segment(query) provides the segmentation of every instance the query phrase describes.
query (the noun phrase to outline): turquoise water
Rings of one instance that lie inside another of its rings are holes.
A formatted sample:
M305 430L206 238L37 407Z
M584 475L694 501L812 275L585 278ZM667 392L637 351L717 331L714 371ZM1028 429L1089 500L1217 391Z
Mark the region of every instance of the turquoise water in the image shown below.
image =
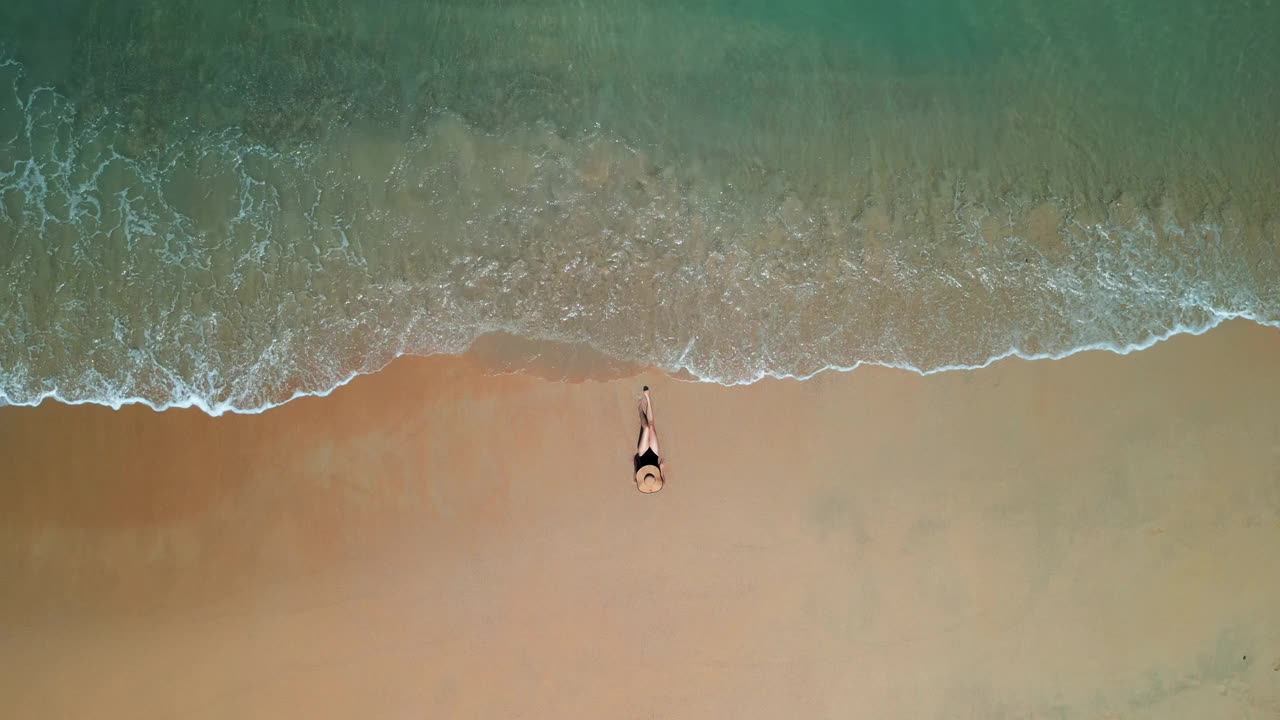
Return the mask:
M1280 323L1280 222L1276 216L1280 147L1279 4L1145 2L651 2L21 2L0 9L0 399L200 406L213 412L261 409L300 393L321 393L402 353L458 352L487 331L589 346L607 355L729 383L874 363L930 370L978 365L1004 355L1061 356L1089 346L1124 350L1239 316Z

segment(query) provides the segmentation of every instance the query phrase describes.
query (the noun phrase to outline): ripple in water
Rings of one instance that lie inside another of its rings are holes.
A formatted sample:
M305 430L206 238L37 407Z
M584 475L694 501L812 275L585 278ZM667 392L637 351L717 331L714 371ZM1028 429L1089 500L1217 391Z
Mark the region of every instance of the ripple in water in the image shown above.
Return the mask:
M301 394L321 394L404 353L460 352L486 332L587 347L608 363L648 364L729 385L872 363L926 371L979 366L1008 355L1059 357L1085 348L1135 349L1180 332L1200 332L1231 316L1280 322L1280 235L1271 204L1276 196L1275 92L1242 70L1225 83L1171 69L1153 79L1181 78L1139 99L1122 71L1112 92L1098 93L1087 77L1045 79L1049 60L1034 55L1035 84L1013 63L943 47L955 57L903 64L901 47L871 47L820 34L813 18L715 17L680 6L586 10L558 5L430 6L382 30L338 16L352 9L315 4L333 23L277 16L245 19L219 31L246 33L253 61L196 44L194 66L122 71L139 48L97 43L100 73L47 82L10 52L0 67L0 400L198 406L211 413L261 410ZM1223 99L1250 112L1225 124L1210 110L1138 124L1145 103ZM271 27L287 44L253 46L252 26ZM412 30L438 42L404 44ZM331 27L363 27L341 36L323 35ZM154 31L149 43L182 34ZM186 21L156 14L151 23Z

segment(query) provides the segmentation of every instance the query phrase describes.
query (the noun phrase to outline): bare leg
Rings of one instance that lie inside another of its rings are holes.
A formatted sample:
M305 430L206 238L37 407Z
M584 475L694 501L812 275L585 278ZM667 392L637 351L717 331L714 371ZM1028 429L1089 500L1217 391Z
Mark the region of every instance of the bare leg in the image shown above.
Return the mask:
M648 439L648 447L657 455L661 458L661 452L659 448L657 435L655 426L651 424L645 429Z
M642 413L645 417L646 427L644 431L647 435L648 440L647 445L656 455L660 455L658 444L652 400L647 385L643 392L643 408Z
M642 421L642 429L637 448L637 455L643 455L646 451L651 449L655 455L660 455L655 425L654 424L652 402L646 385L642 398L639 403L639 408Z

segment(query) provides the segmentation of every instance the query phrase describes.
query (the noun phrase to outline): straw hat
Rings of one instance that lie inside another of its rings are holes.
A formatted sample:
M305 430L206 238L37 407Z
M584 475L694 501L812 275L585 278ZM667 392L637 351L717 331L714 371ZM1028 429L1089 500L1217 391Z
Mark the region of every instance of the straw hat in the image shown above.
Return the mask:
M661 488L665 481L658 466L650 464L642 467L636 472L635 478L638 488L641 492L648 493L655 492ZM657 487L649 490L645 489L644 480L647 475L652 475L659 480Z

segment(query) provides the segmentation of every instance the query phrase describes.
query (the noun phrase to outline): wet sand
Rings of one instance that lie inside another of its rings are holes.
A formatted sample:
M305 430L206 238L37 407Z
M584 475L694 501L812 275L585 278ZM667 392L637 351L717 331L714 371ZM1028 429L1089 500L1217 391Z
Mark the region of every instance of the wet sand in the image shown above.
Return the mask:
M882 368L732 388L678 382L651 372L604 382L557 383L528 374L487 376L473 357L404 358L323 398L302 399L257 417L57 405L0 410L0 703L13 718L545 717L662 718L1272 718L1280 710L1280 332L1236 321L1200 337L1180 337L1127 358L1097 351L1054 362L1005 361L984 370L923 377ZM663 493L642 497L627 478L636 430L636 391L654 385L658 424L672 475Z

